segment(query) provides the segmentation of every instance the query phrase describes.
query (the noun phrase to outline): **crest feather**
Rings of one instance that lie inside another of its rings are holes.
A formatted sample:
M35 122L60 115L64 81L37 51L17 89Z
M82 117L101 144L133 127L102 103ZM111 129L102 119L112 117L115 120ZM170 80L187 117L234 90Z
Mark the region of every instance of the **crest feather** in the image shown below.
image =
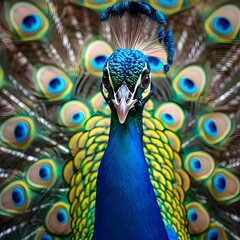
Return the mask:
M111 36L111 39L107 39L112 42L115 49L121 48L134 49L142 51L146 56L154 57L162 61L164 68L166 74L173 63L174 47L171 29L164 30L161 26L167 24L162 14L156 10L146 3L130 2L124 3L118 3L113 6L109 8L102 14L101 18L102 22L107 20L105 29L108 29L108 36Z

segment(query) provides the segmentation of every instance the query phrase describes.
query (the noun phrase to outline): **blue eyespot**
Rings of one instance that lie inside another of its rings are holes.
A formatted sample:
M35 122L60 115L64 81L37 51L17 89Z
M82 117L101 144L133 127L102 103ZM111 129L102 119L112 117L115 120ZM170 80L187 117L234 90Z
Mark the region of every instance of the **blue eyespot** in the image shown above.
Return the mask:
M222 173L218 173L218 175L217 173L213 179L213 186L216 191L216 192L220 193L224 192L224 191L226 187L226 178Z
M85 116L83 112L78 112L74 114L73 114L72 118L72 122L73 124L77 124L81 123Z
M65 87L66 83L64 78L62 77L58 77L54 78L49 82L48 87L48 92L52 94L57 94L63 91Z
M14 135L17 142L21 142L25 141L29 134L29 129L28 125L24 122L18 122L16 125L16 126L14 130Z
M218 131L217 127L215 123L212 119L208 119L204 122L204 126L203 126L205 131L207 134L208 135L213 138L217 136L218 135Z
M148 56L150 57L148 57L148 62L152 71L159 71L163 69L163 64L161 60L157 58L153 57Z
M212 230L211 228L208 232L206 236L206 240L218 240L219 238L218 239L219 235L219 231L217 229L213 228Z
M66 224L68 220L68 212L67 214L66 210L60 209L62 210L58 210L56 214L56 217L59 223L64 224Z
M101 56L97 56L91 60L91 63L90 63L92 67L98 70L102 70L106 62L108 57L103 55L99 55Z
M191 79L187 78L181 78L179 81L179 86L181 90L188 94L193 94L197 92L197 87L196 85Z
M105 102L103 102L102 105L103 108L105 108L109 105Z
M29 15L24 18L20 26L21 30L28 33L32 33L37 31L41 28L42 24L42 20L40 16L36 14L32 14L34 15Z
M95 3L105 3L107 1L105 0L94 0Z
M51 178L51 174L52 172L50 167L48 167L50 166L45 164L41 166L39 170L39 176L43 181L47 181Z
M167 7L171 7L175 5L178 1L179 0L158 0L159 4L160 4Z
M187 218L189 222L196 222L198 218L198 214L196 210L194 209L189 209L187 212Z
M217 16L213 19L212 24L212 26L215 31L219 34L221 34L225 35L230 34L233 30L233 28L231 24L228 19L227 19L223 17Z
M19 187L14 187L12 190L12 195L11 193L12 200L17 207L20 207L24 205L25 201L25 194L23 190L24 189L22 189Z
M174 118L171 114L167 113L163 113L162 116L162 120L166 123L170 125L174 124Z
M48 234L43 234L40 239L41 240L52 240L53 238Z
M198 158L193 158L192 160L191 158L190 164L191 170L194 172L199 172L200 171L202 167L201 162Z

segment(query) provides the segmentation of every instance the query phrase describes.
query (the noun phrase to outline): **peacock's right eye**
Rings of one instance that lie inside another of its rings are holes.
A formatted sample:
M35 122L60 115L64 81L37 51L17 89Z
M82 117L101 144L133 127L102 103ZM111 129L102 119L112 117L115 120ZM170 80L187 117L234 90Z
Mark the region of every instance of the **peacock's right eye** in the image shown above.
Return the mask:
M111 85L110 84L108 77L105 75L103 75L102 80L102 82L105 88L107 88Z
M141 85L144 89L148 88L149 85L151 81L149 74L147 74L147 75L143 77L141 84Z

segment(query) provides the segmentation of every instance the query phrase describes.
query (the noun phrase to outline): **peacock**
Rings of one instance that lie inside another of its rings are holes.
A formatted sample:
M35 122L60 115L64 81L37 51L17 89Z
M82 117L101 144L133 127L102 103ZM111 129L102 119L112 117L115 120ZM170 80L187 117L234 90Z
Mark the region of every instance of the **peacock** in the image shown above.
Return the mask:
M113 0L2 0L0 4L0 187L0 239L49 240L63 239L124 240L167 240L188 239L213 240L240 239L240 203L239 187L240 143L240 6L239 0L159 0L120 2Z

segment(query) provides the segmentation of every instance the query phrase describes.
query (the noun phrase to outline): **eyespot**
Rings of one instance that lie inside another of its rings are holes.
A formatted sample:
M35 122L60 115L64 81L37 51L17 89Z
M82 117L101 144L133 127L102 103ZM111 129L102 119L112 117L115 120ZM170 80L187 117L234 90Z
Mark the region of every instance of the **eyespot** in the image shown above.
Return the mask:
M57 219L59 223L64 224L66 224L68 220L68 214L66 210L65 209L61 209L57 211L56 215L56 219Z
M187 213L187 217L189 222L196 222L198 219L198 212L194 209L189 209Z
M198 234L206 230L208 227L210 223L210 219L208 214L204 207L198 203L196 202L192 202L186 205L187 214L187 218L189 222L188 228L190 234Z
M224 229L215 224L211 224L207 232L201 235L200 239L203 240L215 240L224 239L222 240L228 239L226 234L224 230L222 230Z
M163 75L163 68L164 64L163 64L162 60L161 60L157 58L152 56L148 56L147 59L148 57L148 63L151 69L151 73L153 78L158 77L161 75Z
M14 148L23 150L29 146L33 140L35 131L35 129L34 125L32 121L29 117L17 116L19 117L13 117L5 121L2 125L0 129L0 134L1 132L0 138L1 140Z
M151 77L154 78L159 78L159 76L165 76L164 71L164 65L168 64L167 63L167 52L163 49L160 50L162 51L155 51L154 53L149 51L149 53L147 50L144 52L148 59L148 63L151 69Z
M27 180L30 185L36 188L47 188L51 186L55 183L57 175L56 174L56 167L54 161L50 159L42 159L32 165L27 172Z
M196 152L193 152L186 155L184 159L184 164L185 168L193 179L197 181L208 178L213 172L215 167L215 162L211 155L210 155L207 153L200 151Z
M199 98L199 97L202 93L206 84L206 76L205 72L202 67L196 65L192 65L192 66L187 67L184 69L174 78L173 83L173 87L179 99L190 100L188 101L193 101Z
M157 1L162 5L167 7L171 7L177 4L178 0L159 0L161 1Z
M82 122L85 116L83 112L79 111L81 112L77 112L73 114L71 120L73 124L78 124Z
M84 3L85 6L90 8L93 9L101 10L106 9L106 8L111 6L116 3L117 3L117 0L85 0Z
M197 87L196 85L191 79L187 78L181 78L179 81L179 85L181 89L182 90L189 94L193 94L197 92Z
M69 205L63 202L57 202L59 203L55 203L49 211L46 217L45 222L47 229L52 233L56 235L64 235L69 234L71 230L71 225L70 227L71 222L71 218L69 212Z
M145 89L148 88L151 82L151 80L149 74L145 75L147 76L144 76L141 82L141 86Z
M42 165L39 170L39 177L44 181L48 181L50 179L51 175L51 170L50 166L45 164L46 165Z
M209 190L211 194L216 200L220 201L224 201L227 203L232 203L236 201L237 201L237 197L239 193L239 180L230 172L225 169L216 169L208 185Z
M80 101L72 100L62 105L59 110L59 122L69 129L71 131L75 131L81 128L82 127L84 122L90 117L90 113L89 109L86 105L86 104Z
M230 4L227 4L217 9L209 16L205 22L205 27L207 32L210 37L211 40L217 42L228 42L233 40L237 35L239 31L240 25L240 11L238 7L234 5Z
M17 142L21 142L25 141L28 136L29 130L29 128L26 122L21 121L17 123L15 128L14 131L14 135Z
M183 2L183 0L149 0L149 4L153 7L157 9L158 11L163 12L166 14L172 14L180 10L182 6Z
M102 70L106 62L108 57L105 55L99 55L97 56L91 60L91 63L90 63L92 67L98 70Z
M34 238L34 240L55 240L56 238L52 236L48 233L46 231L44 228L41 228L36 234Z
M163 113L162 116L162 120L169 125L173 125L174 123L174 118L171 114L167 113Z
M37 31L41 28L42 24L42 20L40 16L36 14L31 14L33 15L29 15L25 17L24 17L20 25L20 29L24 32L28 33L32 33Z
M226 178L223 174L219 173L220 174L215 175L213 179L213 185L216 192L221 193L226 189Z
M181 107L174 103L165 103L161 105L160 105L159 109L158 107L155 113L155 117L160 119L166 128L175 131L179 130L182 126L184 121L184 113Z
M219 231L216 229L210 229L207 234L206 239L209 240L218 240L219 238Z
M227 140L229 138L227 138L230 134L233 127L231 121L231 120L226 114L217 112L216 113L212 113L206 114L199 119L199 121L198 126L200 130L200 134L205 141L211 144L221 143Z
M63 79L60 75L60 77L58 77L51 79L51 80L48 85L48 92L51 93L55 94L60 92L65 88L65 84L64 77Z
M47 233L43 234L40 238L40 240L52 240L53 238L48 234Z
M27 210L30 203L30 199L28 186L23 182L19 181L17 181L10 184L1 191L0 198L0 207L6 211L8 212L15 213L22 213L26 211Z
M22 188L18 187L14 187L12 190L11 196L12 198L13 203L18 207L22 207L24 204L26 199L25 198L24 190Z
M43 95L51 101L65 99L70 95L72 88L72 83L68 76L61 70L58 68L54 66L47 65L47 66L36 67L34 71L34 75L33 77L36 88L40 90Z
M108 115L110 115L110 109L108 105L100 92L98 93L93 97L92 96L91 103L92 107L97 111L102 112Z
M9 19L9 25L11 25L18 34L21 39L27 41L40 39L47 31L49 27L49 23L47 18L43 13L42 11L32 4L24 2L19 2L14 4L10 7L9 14L10 18Z
M161 60L156 58L157 57L153 57L149 56L150 57L146 57L148 58L148 62L150 66L152 71L159 71L163 69L163 64Z
M93 39L87 44L83 50L82 57L82 62L84 65L87 71L96 76L100 77L102 73L102 69L103 69L108 57L109 56L110 56L113 51L110 45L104 41L103 40L99 40Z
M216 30L215 31L219 34L224 34L222 35L229 34L233 31L233 30L232 26L228 19L224 18L225 17L220 17L216 16L216 18L215 16L212 22L212 28Z
M200 172L200 171L202 167L202 165L201 161L197 158L192 158L194 159L191 159L190 163L191 169L195 172Z
M209 118L210 119L206 119L204 122L203 127L205 131L209 136L213 138L217 136L218 132L218 129L216 124L214 120Z

